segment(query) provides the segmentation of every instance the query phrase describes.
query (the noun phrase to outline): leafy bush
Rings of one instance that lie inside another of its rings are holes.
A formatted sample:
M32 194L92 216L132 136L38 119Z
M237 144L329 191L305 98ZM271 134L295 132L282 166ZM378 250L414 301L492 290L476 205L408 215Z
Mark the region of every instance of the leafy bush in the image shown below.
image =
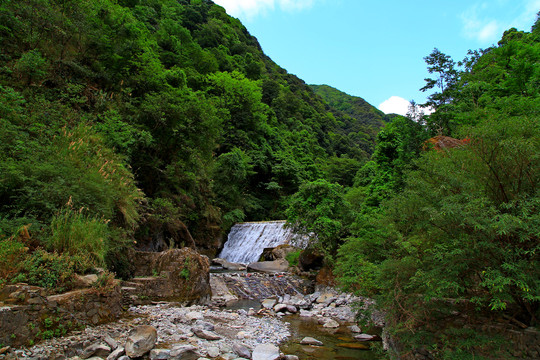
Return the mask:
M298 260L302 251L303 250L299 249L297 250L287 254L285 257L285 259L289 262L289 266L297 266L298 264Z
M53 289L57 292L61 292L70 289L71 285L72 277L74 273L83 273L87 270L89 265L83 257L66 254L59 254L55 252L51 253L39 248L32 254L27 256L25 260L21 262L20 272L16 276L11 279L11 282L25 282L30 284L47 288Z

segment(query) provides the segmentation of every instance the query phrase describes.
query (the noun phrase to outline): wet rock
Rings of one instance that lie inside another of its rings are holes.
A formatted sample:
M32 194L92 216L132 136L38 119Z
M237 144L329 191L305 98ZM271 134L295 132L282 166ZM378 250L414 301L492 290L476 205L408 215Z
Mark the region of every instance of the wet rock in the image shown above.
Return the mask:
M208 340L220 340L221 336L211 331L208 331L198 327L194 327L190 329L194 334L200 338Z
M381 338L376 335L362 334L361 334L354 336L354 338L359 341L376 341Z
M301 309L300 312L300 316L303 317L312 317L316 315L311 311Z
M361 331L360 327L356 325L351 325L353 326L349 326L348 329L353 333L361 333Z
M299 357L295 355L284 355L284 360L299 360Z
M288 260L282 259L277 259L279 260L271 261L257 262L249 264L248 267L250 269L256 271L268 273L273 273L286 272L289 266Z
M273 309L276 313L281 312L289 311L288 310L288 305L284 304L276 304Z
M324 293L317 298L316 301L319 304L325 304L329 305L333 300L337 299L337 297L335 294L331 293Z
M167 349L152 349L150 352L150 359L153 360L166 360L170 359L170 356L171 350Z
M326 319L323 326L325 328L337 328L341 325L338 322L332 319Z
M322 342L318 340L311 337L305 337L301 340L300 344L305 345L309 345L322 346L323 344Z
M157 339L157 331L154 327L147 325L139 326L132 330L126 341L125 348L126 355L132 358L140 357L147 353L155 346Z
M267 309L271 309L276 305L277 301L276 299L266 299L262 301L262 304L263 308Z
M250 359L251 357L251 351L246 346L239 344L234 344L233 347L233 351L239 356L243 358Z
M252 354L252 360L274 360L279 359L280 355L280 352L278 347L272 344L261 344L256 346Z
M293 314L297 313L298 311L298 309L293 305L286 305L287 307L287 311Z
M121 356L125 354L125 349L122 347L117 347L112 353L108 355L106 359L109 360L118 360Z
M87 359L94 356L102 357L106 357L111 353L111 349L109 346L101 344L94 344L87 347L83 350L83 354L80 356L84 359Z

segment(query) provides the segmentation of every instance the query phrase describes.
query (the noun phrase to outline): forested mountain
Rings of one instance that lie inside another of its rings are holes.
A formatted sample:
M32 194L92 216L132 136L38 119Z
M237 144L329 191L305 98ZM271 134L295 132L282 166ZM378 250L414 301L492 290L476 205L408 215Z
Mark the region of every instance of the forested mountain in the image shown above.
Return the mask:
M0 237L13 239L24 228L32 249L66 250L69 246L54 243L71 241L77 226L92 224L105 245L89 244L92 261L103 262L135 240L140 247L153 248L195 243L200 249L215 250L224 231L236 221L282 218L288 197L297 191L301 183L323 177L349 186L357 170L373 150L375 130L342 113L334 111L301 80L280 67L263 53L257 41L238 20L227 15L223 8L208 0L101 0L31 0L15 1L1 0L0 8Z
M308 85L313 89L315 93L323 98L325 102L329 104L333 112L337 110L342 112L348 115L356 121L348 126L350 127L359 126L360 124L374 128L377 130L381 128L385 123L390 121L391 117L386 115L381 111L376 108L360 97L353 96L327 85Z

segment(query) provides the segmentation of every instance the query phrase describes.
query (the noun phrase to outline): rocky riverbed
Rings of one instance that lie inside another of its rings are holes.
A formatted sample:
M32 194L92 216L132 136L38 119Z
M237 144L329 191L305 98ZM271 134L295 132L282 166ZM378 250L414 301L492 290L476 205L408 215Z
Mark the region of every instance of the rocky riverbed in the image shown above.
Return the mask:
M274 360L279 358L288 359L296 359L295 355L280 354L278 346L285 343L291 335L287 316L294 314L303 318L312 318L317 320L321 328L346 328L361 341L365 340L366 334L360 334L360 329L353 326L355 312L352 307L354 303L365 303L365 299L354 297L349 294L340 294L332 289L320 289L306 296L296 292L292 295L287 293L262 300L260 306L249 309L232 310L214 305L183 307L179 304L163 302L151 305L131 306L127 312L127 316L119 321L99 326L91 326L82 331L73 333L69 336L49 340L32 347L16 349L6 349L0 358L40 359L88 359L127 360L132 358L153 359L198 359L219 358L227 360L235 359Z

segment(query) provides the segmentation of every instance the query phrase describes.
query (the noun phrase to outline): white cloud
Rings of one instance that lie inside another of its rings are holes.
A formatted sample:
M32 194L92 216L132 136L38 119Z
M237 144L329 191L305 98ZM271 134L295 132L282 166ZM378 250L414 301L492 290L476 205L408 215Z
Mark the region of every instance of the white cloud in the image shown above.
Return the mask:
M228 14L237 17L244 17L248 19L252 19L257 16L265 13L269 11L273 11L277 8L287 12L299 11L308 8L312 7L316 0L214 0L215 3L224 7Z
M377 107L386 114L391 114L393 113L403 115L405 116L409 110L410 102L398 96L392 96L383 102Z
M477 40L484 44L492 43L500 39L504 31L514 26L520 30L529 31L533 23L540 8L540 0L523 0L518 6L522 8L518 16L510 20L496 20L485 15L488 11L490 7L496 7L504 4L505 2L494 3L488 4L487 2L474 4L461 14L461 18L463 25L463 32L466 37Z
M386 114L397 114L405 116L412 110L412 104L408 101L398 96L392 96L386 100L378 106L378 109L382 111ZM416 105L416 111L415 109L416 116L412 115L419 118L414 120L419 120L424 115L428 115L434 112L433 108L429 107L421 107L420 105Z

